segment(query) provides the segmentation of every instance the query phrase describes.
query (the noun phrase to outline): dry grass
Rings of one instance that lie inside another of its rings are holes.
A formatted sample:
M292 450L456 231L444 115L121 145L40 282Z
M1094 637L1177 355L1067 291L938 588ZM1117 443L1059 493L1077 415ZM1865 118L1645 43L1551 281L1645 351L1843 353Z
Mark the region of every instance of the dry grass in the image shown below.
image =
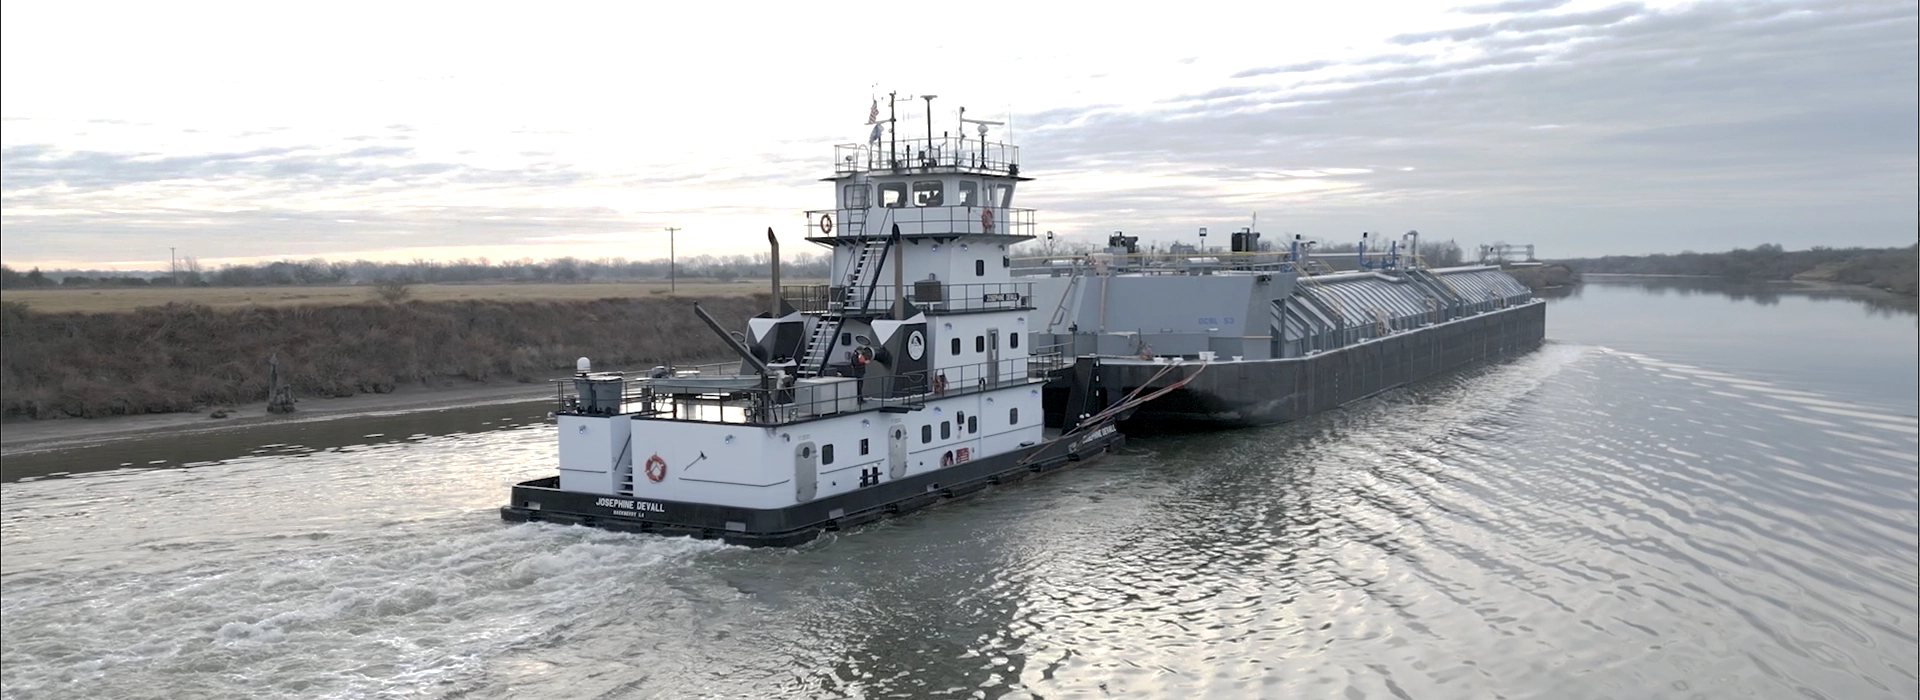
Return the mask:
M379 299L375 285L338 286L134 288L20 289L6 291L0 296L4 301L24 303L34 311L45 313L116 313L171 303L190 303L217 309L364 304ZM530 284L416 284L408 287L407 299L430 302L451 301L577 301L614 298L666 298L669 285L661 281ZM744 296L768 291L767 280L737 280L729 283L710 280L683 280L678 283L677 296L704 297ZM821 284L818 280L783 280L784 285Z
M395 304L358 299L357 303L260 305L224 309L177 303L120 313L40 313L10 300L0 306L0 417L104 416L183 411L262 400L268 389L268 358L278 355L281 377L292 385L295 397L331 397L390 392L403 385L441 386L453 381L535 381L565 375L576 357L589 356L604 370L727 357L729 349L690 312L695 299L734 329L764 308L767 296L746 294L678 296L644 294L637 298L410 301Z

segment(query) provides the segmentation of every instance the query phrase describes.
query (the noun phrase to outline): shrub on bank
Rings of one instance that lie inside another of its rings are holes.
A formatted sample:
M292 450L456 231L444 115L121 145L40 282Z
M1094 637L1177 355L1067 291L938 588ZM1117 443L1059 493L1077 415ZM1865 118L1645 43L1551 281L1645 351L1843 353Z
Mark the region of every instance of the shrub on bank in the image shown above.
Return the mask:
M175 303L123 313L37 313L16 302L0 310L0 409L6 417L106 416L195 410L202 407L265 400L268 390L268 358L277 353L282 377L299 397L333 397L390 392L404 385L435 385L460 380L533 382L564 375L578 356L591 356L599 367L646 366L730 356L726 346L694 316L687 300L665 298L582 301L474 301L379 303L345 306L257 307L217 311L202 305ZM743 319L765 308L765 296L704 298L700 301L719 319Z

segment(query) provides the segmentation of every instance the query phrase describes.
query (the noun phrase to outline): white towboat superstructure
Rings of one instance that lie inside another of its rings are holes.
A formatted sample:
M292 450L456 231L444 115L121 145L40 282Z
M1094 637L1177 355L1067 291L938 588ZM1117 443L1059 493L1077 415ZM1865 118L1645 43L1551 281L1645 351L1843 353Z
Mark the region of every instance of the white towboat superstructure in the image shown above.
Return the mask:
M1033 237L1033 211L1012 207L1020 176L1017 148L987 140L987 125L974 120L980 137L898 138L836 147L832 185L836 207L807 213L810 241L832 249L830 285L780 287L778 241L768 232L774 255L773 294L768 312L750 320L742 343L696 305L694 310L743 357L737 371L661 369L642 379L593 372L584 357L560 400L558 475L518 484L502 514L506 520L574 523L626 530L716 537L742 544L786 545L1104 452L1122 439L1113 426L1128 401L1082 415L1065 433L1044 427L1042 386L1071 367L1054 349L1032 347L1033 285L1010 276L1010 246Z

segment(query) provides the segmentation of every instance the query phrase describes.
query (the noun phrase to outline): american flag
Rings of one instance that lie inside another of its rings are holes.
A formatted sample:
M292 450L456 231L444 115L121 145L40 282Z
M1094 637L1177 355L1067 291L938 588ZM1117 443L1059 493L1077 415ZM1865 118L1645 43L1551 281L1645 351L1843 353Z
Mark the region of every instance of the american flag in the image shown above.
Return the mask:
M870 125L875 124L877 120L878 112L877 98L872 101L868 119L866 123Z

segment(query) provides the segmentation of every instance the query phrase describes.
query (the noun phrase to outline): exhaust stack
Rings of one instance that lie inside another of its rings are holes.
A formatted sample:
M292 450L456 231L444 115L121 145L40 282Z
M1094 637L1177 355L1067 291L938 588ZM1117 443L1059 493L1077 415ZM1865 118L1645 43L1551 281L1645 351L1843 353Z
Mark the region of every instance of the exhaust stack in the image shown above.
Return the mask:
M781 316L780 259L780 246L772 228L767 228L767 237L770 245L771 269L771 291L769 313L769 318L777 318Z
M893 282L895 302L894 315L895 320L906 320L906 304L904 294L903 274L904 254L899 226L896 222L892 227L890 245L894 251L894 277Z

